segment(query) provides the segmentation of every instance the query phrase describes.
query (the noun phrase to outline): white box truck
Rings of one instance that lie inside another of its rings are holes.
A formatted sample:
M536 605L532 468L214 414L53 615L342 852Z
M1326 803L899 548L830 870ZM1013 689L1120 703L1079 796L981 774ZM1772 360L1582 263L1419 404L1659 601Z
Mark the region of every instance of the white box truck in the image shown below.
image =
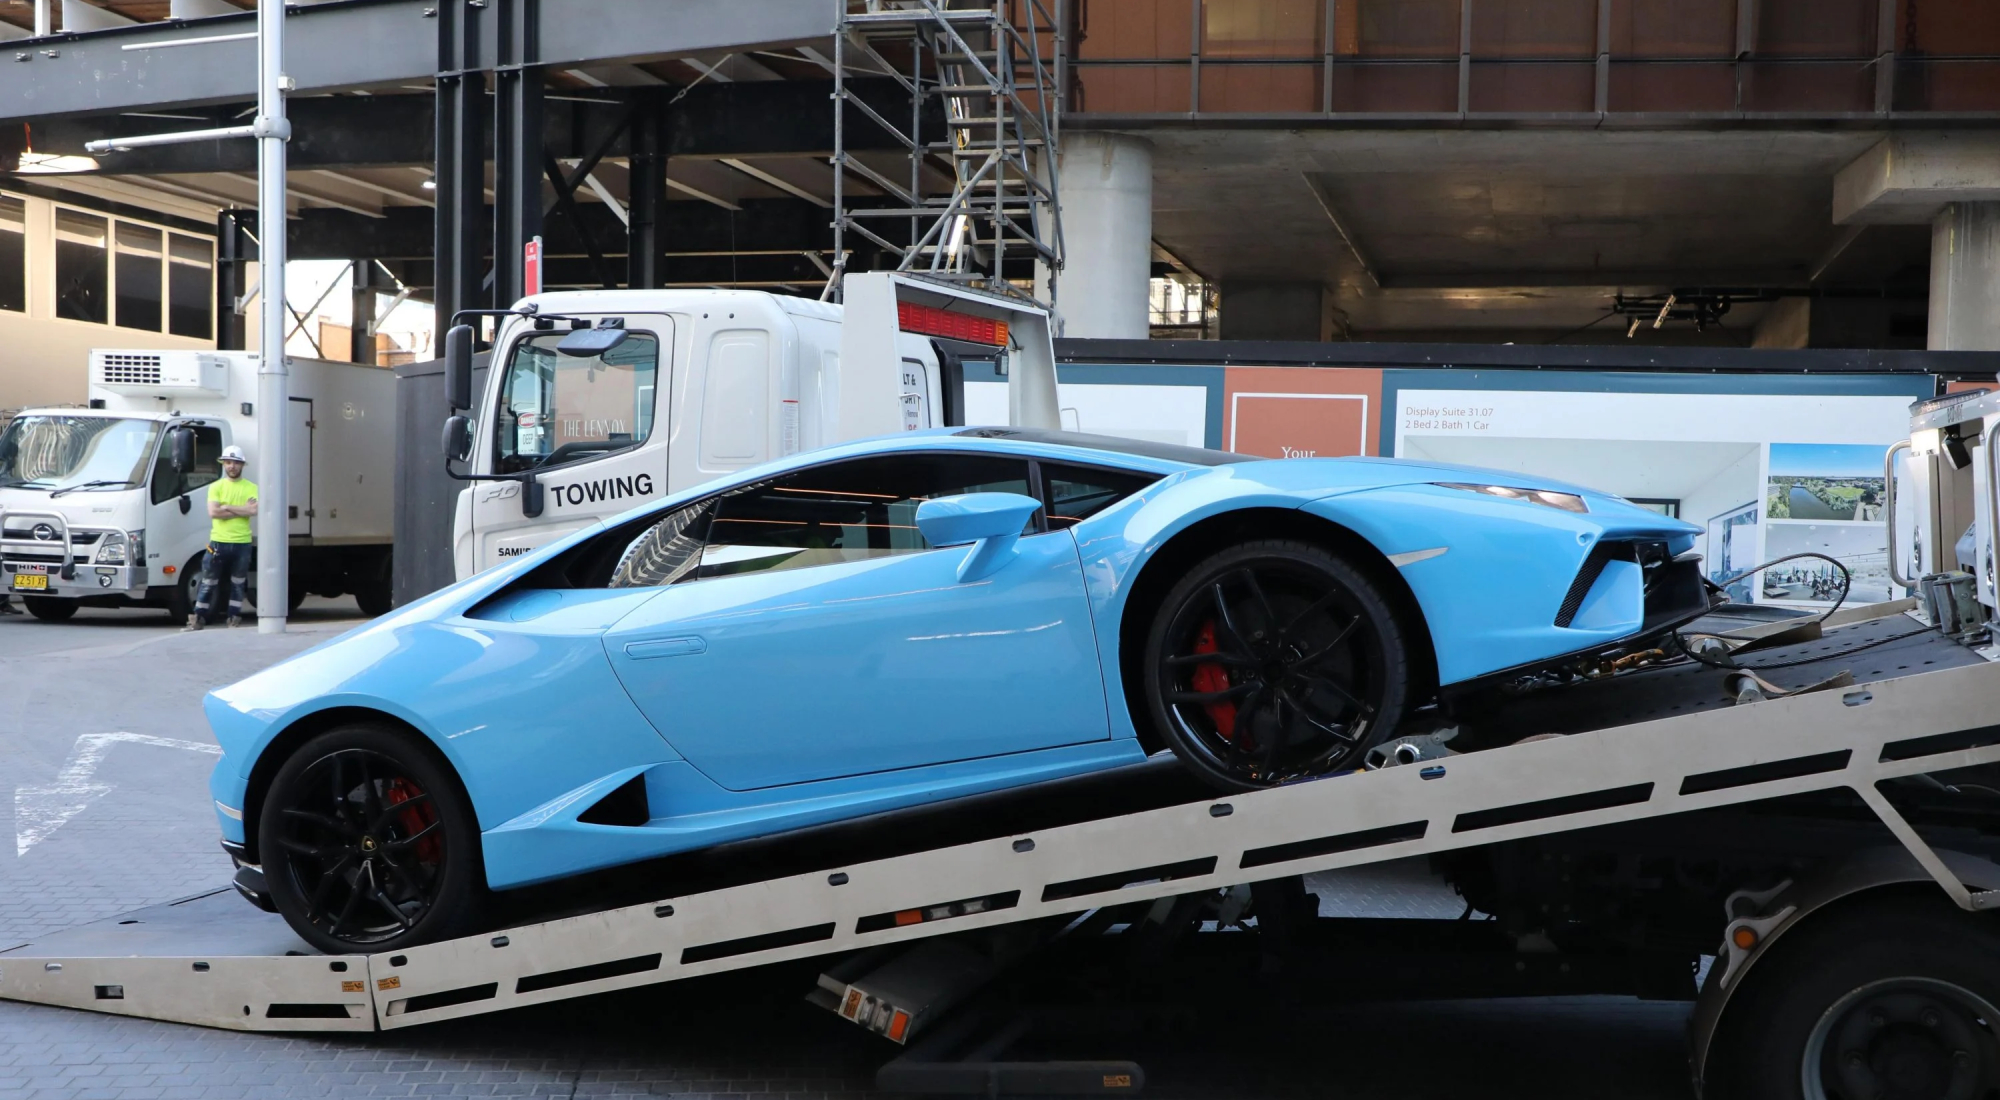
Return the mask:
M109 349L90 353L88 406L23 409L0 433L0 590L22 598L28 611L45 622L67 620L80 607L162 607L183 622L190 610L210 529L205 492L220 475L219 456L226 445L241 446L249 457L245 477L259 481L255 352ZM353 595L364 614L389 610L393 499L395 377L392 372L358 364L292 358L288 408L291 605L308 595Z

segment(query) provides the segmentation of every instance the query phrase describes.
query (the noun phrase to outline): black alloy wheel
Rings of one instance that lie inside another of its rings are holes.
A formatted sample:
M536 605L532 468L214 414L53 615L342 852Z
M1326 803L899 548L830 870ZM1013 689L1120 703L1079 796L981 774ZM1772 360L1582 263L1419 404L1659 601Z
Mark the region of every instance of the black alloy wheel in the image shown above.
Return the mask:
M1256 789L1357 767L1367 749L1396 728L1406 705L1410 682L1404 636L1387 600L1363 573L1318 545L1286 540L1250 542L1216 554L1196 566L1166 595L1149 633L1145 654L1146 690L1156 728L1185 765L1224 791Z
M438 763L400 734L376 727L355 725L318 736L289 757L273 780L260 817L260 854L273 901L294 931L315 947L330 954L389 951L458 934L469 920L478 886L477 826L463 795Z

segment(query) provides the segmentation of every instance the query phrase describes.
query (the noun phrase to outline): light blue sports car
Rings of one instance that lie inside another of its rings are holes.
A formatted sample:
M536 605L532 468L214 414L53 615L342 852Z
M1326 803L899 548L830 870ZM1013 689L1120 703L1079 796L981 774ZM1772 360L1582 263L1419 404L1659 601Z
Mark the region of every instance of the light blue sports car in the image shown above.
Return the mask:
M387 951L467 931L489 894L691 849L1119 766L1168 750L1215 787L1237 791L1352 769L1386 735L1444 721L1477 692L1528 677L1560 677L1653 642L1710 606L1691 548L1698 529L1605 494L1507 473L1372 458L1276 460L1048 431L977 427L912 433L796 455L650 504L460 583L209 696L206 710L223 750L211 787L242 892L282 913L302 937L325 951Z

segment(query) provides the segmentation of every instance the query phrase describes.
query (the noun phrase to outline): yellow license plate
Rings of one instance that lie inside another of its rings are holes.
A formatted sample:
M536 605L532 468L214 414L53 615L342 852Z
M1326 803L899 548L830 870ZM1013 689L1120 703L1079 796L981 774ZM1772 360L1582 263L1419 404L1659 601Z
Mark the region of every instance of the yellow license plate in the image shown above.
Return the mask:
M46 575L32 574L16 574L13 578L12 589L43 590L48 589L48 579Z

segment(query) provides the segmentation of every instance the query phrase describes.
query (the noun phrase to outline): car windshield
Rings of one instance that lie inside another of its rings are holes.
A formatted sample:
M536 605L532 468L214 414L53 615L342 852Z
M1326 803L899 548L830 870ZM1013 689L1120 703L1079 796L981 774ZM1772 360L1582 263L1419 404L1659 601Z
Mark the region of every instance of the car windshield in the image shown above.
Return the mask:
M106 487L138 484L153 453L161 425L156 421L97 416L36 415L17 416L0 433L0 488L24 488L54 490L92 485Z

